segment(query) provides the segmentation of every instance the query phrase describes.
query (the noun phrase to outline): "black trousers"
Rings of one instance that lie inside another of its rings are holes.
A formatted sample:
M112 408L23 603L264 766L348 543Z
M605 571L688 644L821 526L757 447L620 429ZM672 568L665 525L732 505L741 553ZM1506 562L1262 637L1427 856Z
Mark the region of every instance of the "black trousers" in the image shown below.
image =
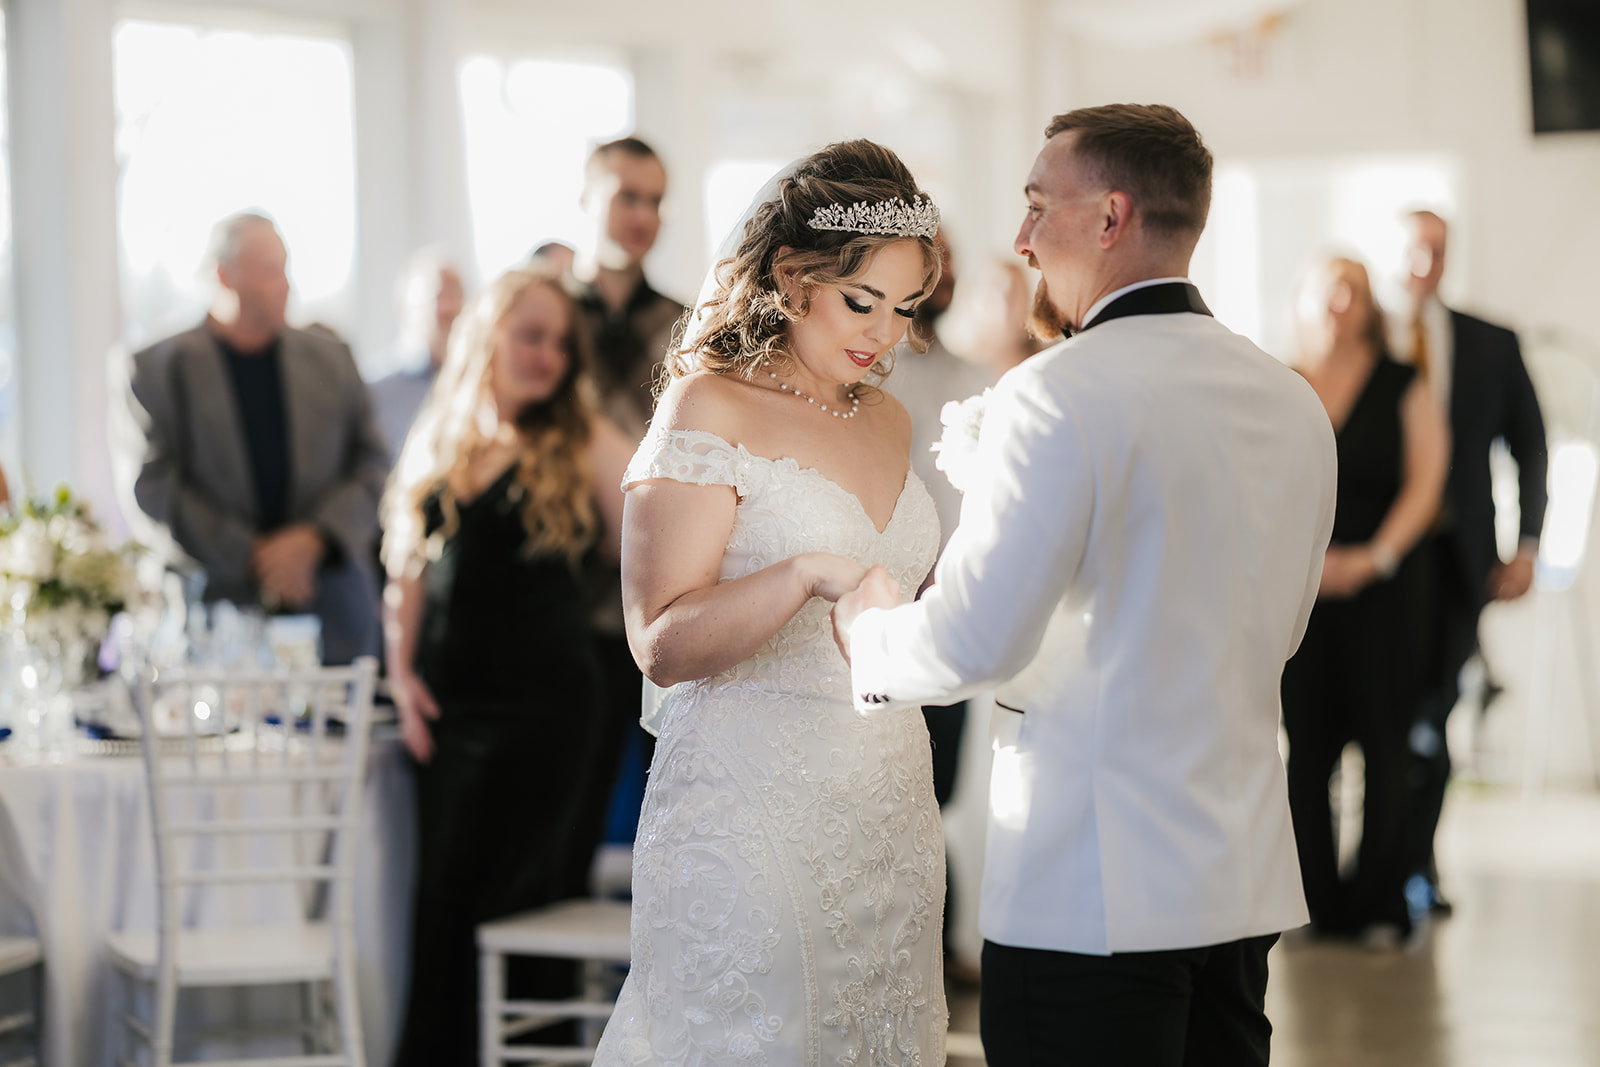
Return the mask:
M1099 956L1004 946L985 941L982 963L981 1032L988 1067L1252 1067L1269 1063L1271 1026L1264 1012L1268 952L1279 936L1272 934L1208 947Z
M1393 924L1406 933L1411 928L1403 888L1411 869L1409 844L1408 737L1419 686L1417 626L1421 608L1421 569L1409 558L1394 579L1369 586L1354 598L1317 602L1298 652L1287 662L1282 677L1282 709L1290 746L1287 764L1288 791L1303 885L1313 924L1324 933L1356 933L1373 924ZM1365 769L1362 832L1355 873L1347 882L1340 878L1329 782L1345 745L1352 740L1362 747Z
M922 709L930 740L935 799L942 810L952 797L959 768L959 755L967 714L967 705L965 701L949 705L926 705ZM955 909L954 885L948 857L945 871L946 891L944 914L943 946L946 957L955 954L950 921Z
M1478 629L1483 600L1462 568L1452 534L1445 533L1426 538L1416 552L1427 568L1428 608L1427 641L1422 658L1425 675L1411 735L1408 783L1410 816L1408 842L1411 873L1421 873L1433 878L1433 843L1452 766L1445 738L1446 722L1460 695L1459 678L1462 668L1478 648Z

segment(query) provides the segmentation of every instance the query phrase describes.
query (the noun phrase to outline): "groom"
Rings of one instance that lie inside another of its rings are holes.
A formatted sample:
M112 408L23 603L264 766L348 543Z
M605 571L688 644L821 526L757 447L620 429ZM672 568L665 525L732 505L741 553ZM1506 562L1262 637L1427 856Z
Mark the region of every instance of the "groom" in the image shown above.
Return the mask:
M1215 321L1185 276L1209 209L1212 157L1191 125L1170 107L1119 105L1075 110L1054 119L1026 184L1027 213L1014 248L1041 270L1034 326L1073 336L1008 373L994 390L977 447L983 482L967 492L958 526L924 599L902 607L894 584L878 567L835 607L836 638L852 663L857 708L875 714L956 700L997 686L995 757L981 923L984 932L982 1034L991 1067L1064 1063L1136 1065L1267 1064L1271 1029L1263 1011L1268 951L1280 932L1306 922L1277 734L1281 669L1299 642L1316 594L1334 511L1335 441L1320 401L1298 375Z

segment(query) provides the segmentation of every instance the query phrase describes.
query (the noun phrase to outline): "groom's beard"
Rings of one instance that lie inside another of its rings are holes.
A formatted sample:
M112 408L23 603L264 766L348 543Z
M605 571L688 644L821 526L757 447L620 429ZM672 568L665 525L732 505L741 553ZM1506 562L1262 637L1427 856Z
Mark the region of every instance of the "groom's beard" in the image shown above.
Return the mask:
M1027 325L1029 333L1037 340L1048 343L1052 343L1070 334L1069 324L1062 313L1054 304L1049 295L1046 282L1042 277L1037 286Z

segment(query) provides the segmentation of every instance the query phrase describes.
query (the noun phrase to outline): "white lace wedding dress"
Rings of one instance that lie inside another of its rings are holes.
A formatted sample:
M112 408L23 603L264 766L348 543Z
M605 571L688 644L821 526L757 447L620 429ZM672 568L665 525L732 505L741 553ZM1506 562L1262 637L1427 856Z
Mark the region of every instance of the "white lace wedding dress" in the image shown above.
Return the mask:
M943 843L924 721L915 711L862 717L851 708L849 669L833 643L828 603L814 598L756 654L726 673L673 688L664 711L636 841L633 866L632 967L594 1060L597 1065L943 1065L947 1014L942 980L941 929L945 887ZM798 554L822 550L885 566L909 599L932 564L939 542L939 526L927 489L910 473L887 527L879 533L856 498L815 470L759 456L703 431L652 430L628 469L624 486L651 478L734 486L740 498L720 577L729 581Z

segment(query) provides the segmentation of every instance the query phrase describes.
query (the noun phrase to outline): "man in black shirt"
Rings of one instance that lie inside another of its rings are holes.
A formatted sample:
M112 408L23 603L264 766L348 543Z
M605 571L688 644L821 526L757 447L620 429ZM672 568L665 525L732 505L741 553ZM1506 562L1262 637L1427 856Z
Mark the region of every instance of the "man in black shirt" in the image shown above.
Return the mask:
M684 306L652 289L644 275L643 262L658 237L668 175L652 147L630 136L598 146L587 161L582 203L596 225L595 252L574 265L573 286L583 324L590 332L597 365L593 369L604 413L636 440L642 439L653 411L655 379ZM590 792L592 823L574 862L574 892L583 892L588 858L603 837L631 840L654 740L639 725L642 677L631 656L624 633L619 569L594 563L587 578L592 617L606 682L607 731ZM617 804L609 831L603 824L613 793Z
M673 327L686 309L682 304L655 291L645 278L643 264L659 234L667 177L662 161L645 142L629 137L597 146L587 164L583 205L596 224L595 252L574 264L575 294L594 342L597 365L593 370L603 397L605 413L634 438L642 439L653 408L653 380L667 349Z
M219 286L204 323L134 354L128 376L127 404L134 428L118 458L129 518L144 538L200 565L206 573L206 598L319 615L325 661L343 662L378 649L377 584L370 551L377 528L377 504L387 472L387 454L362 381L347 346L325 331L289 329L285 320L289 289L286 249L271 220L257 214L239 214L219 224L212 243Z

